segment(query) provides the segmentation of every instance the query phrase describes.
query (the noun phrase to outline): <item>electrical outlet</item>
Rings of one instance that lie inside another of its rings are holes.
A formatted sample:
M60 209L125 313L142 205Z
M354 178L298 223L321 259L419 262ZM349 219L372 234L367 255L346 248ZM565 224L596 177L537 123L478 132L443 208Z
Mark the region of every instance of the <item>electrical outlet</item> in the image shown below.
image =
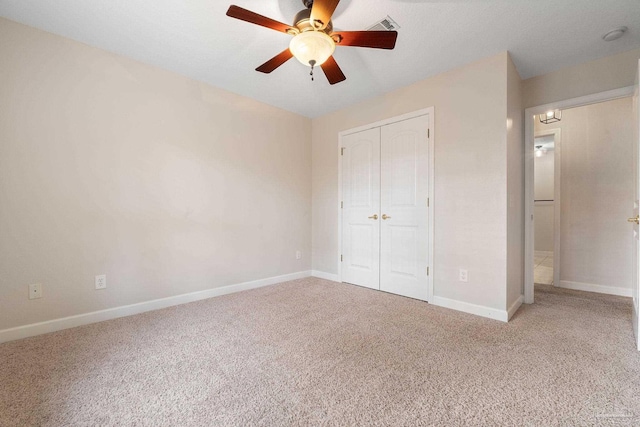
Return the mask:
M300 260L302 256L301 251L296 251L296 259L299 260Z
M35 299L42 298L42 285L40 284L32 284L28 286L29 290L29 299Z
M468 270L464 269L459 269L459 281L464 282L468 282Z
M98 275L96 276L95 277L95 290L104 289L107 287L106 280L106 275Z

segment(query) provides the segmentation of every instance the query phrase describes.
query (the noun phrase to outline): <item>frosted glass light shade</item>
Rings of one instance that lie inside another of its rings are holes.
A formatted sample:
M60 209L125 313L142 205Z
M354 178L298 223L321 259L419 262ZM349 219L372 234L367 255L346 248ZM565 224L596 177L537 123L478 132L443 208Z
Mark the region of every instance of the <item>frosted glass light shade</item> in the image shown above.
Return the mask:
M332 55L335 50L335 41L325 33L318 31L307 31L297 35L291 40L289 48L292 54L304 65L310 66L310 61L315 61L315 66L321 65Z

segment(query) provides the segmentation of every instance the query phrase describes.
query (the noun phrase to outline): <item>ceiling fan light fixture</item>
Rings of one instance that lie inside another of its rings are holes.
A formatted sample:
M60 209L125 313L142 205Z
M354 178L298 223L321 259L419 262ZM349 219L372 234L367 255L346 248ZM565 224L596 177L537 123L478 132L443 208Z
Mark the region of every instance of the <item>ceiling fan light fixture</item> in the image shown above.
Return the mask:
M332 56L335 50L335 41L325 33L321 31L306 31L295 36L290 42L289 49L296 59L306 66L318 65L322 65L328 58Z
M297 13L291 26L235 5L231 5L226 13L229 17L264 27L293 36L288 48L284 50L258 67L256 71L267 74L272 72L295 56L302 64L311 67L310 73L312 82L314 78L314 67L320 66L329 84L333 85L344 81L346 77L338 65L333 55L336 45L380 49L394 49L398 35L397 31L341 31L337 33L333 32L332 16L340 0L303 0L305 9Z

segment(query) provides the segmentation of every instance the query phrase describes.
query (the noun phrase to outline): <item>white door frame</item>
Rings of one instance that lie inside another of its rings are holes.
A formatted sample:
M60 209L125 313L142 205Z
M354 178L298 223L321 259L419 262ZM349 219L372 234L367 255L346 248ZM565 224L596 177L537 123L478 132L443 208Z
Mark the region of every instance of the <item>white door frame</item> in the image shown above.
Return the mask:
M341 153L342 143L342 138L347 135L374 128L410 119L421 116L428 115L429 119L429 136L428 140L429 148L429 199L430 201L428 209L429 215L429 252L428 299L430 303L433 299L433 272L434 268L433 264L434 230L434 208L435 204L434 197L434 151L435 141L434 118L434 106L379 121L339 132L338 136L338 203L337 207L338 215L338 248L337 261L338 281L342 283L342 266L340 258L342 253L342 211L341 207L342 195L342 157Z
M525 109L525 216L524 220L525 226L525 261L524 302L530 304L534 302L534 226L533 222L534 204L534 133L535 129L534 124L535 116L551 110L573 108L611 100L633 96L634 92L634 85L621 88L547 104Z
M559 286L560 280L560 268L560 230L561 224L560 220L561 208L561 152L562 145L561 140L561 128L555 128L540 131L534 133L534 139L538 137L553 135L554 139L554 203L553 222L554 226L553 235L553 280L554 286ZM535 232L535 215L532 222L532 227ZM534 176L535 178L535 169ZM535 244L535 235L534 242ZM535 193L535 185L534 190Z
M640 152L640 58L636 72L633 100L634 117L635 133L634 131L635 157L636 166L635 177L636 193L634 199L634 213L637 219L640 217L640 213L638 204L640 203L639 197L640 187L639 176L640 178L640 162L639 158ZM640 254L640 242L638 234L640 231L637 220L634 226L634 257L636 264L634 267L634 276L632 293L633 301L633 309L632 320L636 347L640 352L640 325L639 314L640 280L639 276L640 268L638 261Z

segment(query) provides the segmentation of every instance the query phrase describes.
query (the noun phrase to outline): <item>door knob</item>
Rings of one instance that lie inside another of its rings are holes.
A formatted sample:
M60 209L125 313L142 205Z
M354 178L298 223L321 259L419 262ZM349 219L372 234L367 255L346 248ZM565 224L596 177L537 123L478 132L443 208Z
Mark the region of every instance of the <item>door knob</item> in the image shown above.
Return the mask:
M378 219L378 215L376 214L375 214L372 216L367 217L370 219L376 220Z
M387 214L383 214L382 217L383 220L389 219L392 217L385 215Z
M628 218L627 221L631 223L633 223L640 224L640 215L637 216L633 218ZM383 218L384 220L384 215Z

